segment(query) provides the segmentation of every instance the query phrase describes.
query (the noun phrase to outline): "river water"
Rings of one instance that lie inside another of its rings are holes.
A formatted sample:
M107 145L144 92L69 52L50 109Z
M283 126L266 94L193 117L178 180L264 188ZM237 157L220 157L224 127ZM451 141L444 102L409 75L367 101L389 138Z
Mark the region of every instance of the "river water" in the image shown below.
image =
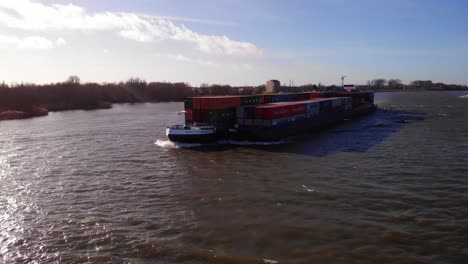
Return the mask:
M468 263L468 99L467 92L416 92L412 93L378 93L375 98L380 108L375 114L348 122L317 134L274 145L248 142L230 142L238 144L182 148L167 141L164 134L165 126L180 122L183 118L175 113L184 106L180 103L117 105L109 110L56 112L44 117L22 120L0 122L0 262L5 263L378 263Z

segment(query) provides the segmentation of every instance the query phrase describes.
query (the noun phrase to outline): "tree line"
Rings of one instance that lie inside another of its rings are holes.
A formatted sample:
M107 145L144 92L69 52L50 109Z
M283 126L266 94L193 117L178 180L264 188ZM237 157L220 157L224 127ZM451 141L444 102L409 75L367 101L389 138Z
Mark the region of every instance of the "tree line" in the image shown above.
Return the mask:
M382 90L382 91L387 90L402 90L400 91L409 90L467 90L468 88L466 85L448 84L443 83L439 82L435 82L435 83L430 80L417 80L413 81L408 84L403 84L400 79L390 79L388 80L380 78L381 79L376 79L368 81L366 87L373 90L377 91Z
M193 87L186 83L154 82L148 82L139 78L131 78L125 82L113 83L81 83L79 76L71 76L63 82L40 85L26 83L9 85L0 82L0 119L14 119L47 114L48 111L55 111L79 109L89 109L110 108L113 103L161 102L180 101L192 96L217 95L247 95L263 93L265 89L265 85L236 87L215 84L211 85L203 84L199 87ZM436 83L429 81L414 81L406 85L398 79L376 79L357 87L363 89L370 89L378 91L391 90L451 90L468 89L467 86ZM283 86L281 91L288 92L340 90L340 86L326 86L319 83L318 85L313 84L298 86Z

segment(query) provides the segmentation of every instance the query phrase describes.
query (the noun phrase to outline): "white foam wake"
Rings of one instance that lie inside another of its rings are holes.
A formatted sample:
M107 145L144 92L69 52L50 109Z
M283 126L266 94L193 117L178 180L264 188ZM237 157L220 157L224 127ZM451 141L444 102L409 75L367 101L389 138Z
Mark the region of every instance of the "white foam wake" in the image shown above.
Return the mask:
M203 146L203 144L197 143L177 143L167 140L157 140L154 144L162 148L187 148Z
M274 145L285 144L289 142L287 141L264 142L260 141L247 141L225 140L220 140L216 142L203 144L201 143L178 143L167 140L157 140L154 144L162 148L189 148L205 146L227 145L250 146L256 145L261 146Z
M468 94L464 95L458 97L460 98L468 98Z

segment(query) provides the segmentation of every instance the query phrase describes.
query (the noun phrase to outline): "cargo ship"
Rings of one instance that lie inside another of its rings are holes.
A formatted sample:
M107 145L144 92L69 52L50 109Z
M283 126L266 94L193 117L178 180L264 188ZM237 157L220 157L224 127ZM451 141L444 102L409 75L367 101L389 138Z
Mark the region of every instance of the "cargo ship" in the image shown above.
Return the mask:
M355 91L317 92L285 93L239 96L215 96L193 97L185 99L185 124L165 128L168 139L175 142L205 143L225 139L265 141L277 141L290 137L315 131L353 117L371 113L378 107L374 104L374 93L370 91Z

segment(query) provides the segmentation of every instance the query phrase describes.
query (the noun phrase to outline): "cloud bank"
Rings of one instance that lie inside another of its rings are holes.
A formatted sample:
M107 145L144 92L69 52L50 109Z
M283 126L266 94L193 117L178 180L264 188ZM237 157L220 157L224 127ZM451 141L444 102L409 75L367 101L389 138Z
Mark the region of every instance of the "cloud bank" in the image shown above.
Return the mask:
M44 50L48 50L57 47L62 46L68 44L63 38L59 38L54 41L48 39L40 36L34 36L26 37L22 38L15 36L0 35L0 47L9 47L13 46L19 49L27 49Z
M112 32L121 38L146 43L152 43L167 40L179 41L190 44L199 51L212 55L253 56L260 56L264 51L252 43L234 40L222 35L206 35L192 31L183 25L176 25L168 18L124 12L105 12L91 13L82 7L71 4L66 5L56 4L48 5L28 0L3 0L0 4L0 23L10 28L31 32L42 32L46 33L68 31L97 32L101 31Z

